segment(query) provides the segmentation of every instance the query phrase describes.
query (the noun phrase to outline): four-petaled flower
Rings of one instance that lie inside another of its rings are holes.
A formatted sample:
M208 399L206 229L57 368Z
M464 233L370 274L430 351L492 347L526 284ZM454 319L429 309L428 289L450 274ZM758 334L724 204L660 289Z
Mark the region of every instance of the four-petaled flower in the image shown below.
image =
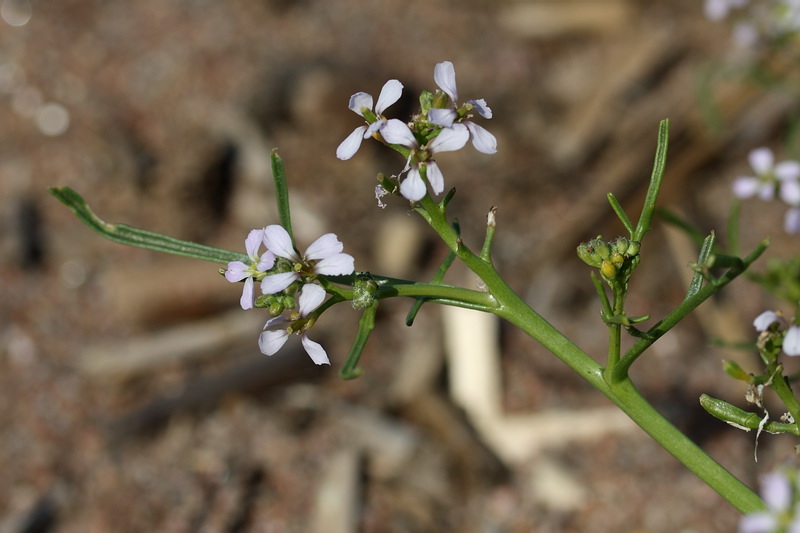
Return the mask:
M291 238L286 230L281 225L269 225L264 230L264 240L267 247L275 256L290 260L294 263L293 271L276 273L266 276L261 283L261 289L264 294L274 294L287 288L295 281L300 280L303 276L312 277L316 275L343 275L352 274L354 270L354 258L347 254L342 253L343 245L333 233L325 234L314 241L307 249L302 259L293 246Z
M240 302L241 307L246 310L253 308L254 298L254 278L258 277L274 266L275 260L275 256L268 250L263 254L259 256L258 252L261 245L264 241L265 229L252 229L245 241L245 246L247 254L250 259L250 264L246 264L241 261L234 261L229 263L225 272L225 278L231 282L238 282L244 279L245 281Z
M453 105L453 108L433 108L429 110L428 116L431 123L450 129L458 118L457 106L458 96L454 66L451 61L444 61L435 65L434 79L437 84L449 97ZM497 142L495 137L484 128L470 121L460 122L467 127L474 147L482 153L493 154L497 152ZM484 99L475 99L465 102L486 119L492 119L492 112Z
M319 307L325 299L326 292L321 286L314 284L305 284L301 290L298 300L298 312L291 317L280 315L269 320L265 325L258 342L260 351L266 355L270 356L276 353L286 342L290 333L298 333L301 337L301 343L306 351L316 365L330 364L326 351L320 344L308 338L306 331L313 323L313 319L307 320L308 315Z
M778 324L777 330L780 331L788 324L785 319L779 312L769 311L764 311L754 320L753 324L757 331L763 333L769 330L773 324ZM800 325L793 324L789 326L784 335L782 343L782 348L785 353L790 356L796 356L800 355Z
M757 195L761 200L773 200L775 192L776 185L780 185L782 189L800 177L800 162L789 160L775 164L773 152L768 148L759 148L749 152L748 159L750 164L756 175L752 176L741 176L734 181L733 186L734 195L743 199Z
M466 125L454 122L451 127L442 129L437 136L423 146L420 145L413 132L408 125L397 119L389 119L381 130L381 134L387 143L400 145L412 149L403 172L407 172L407 176L400 185L400 194L411 201L418 201L426 195L426 187L421 175L421 168L425 168L427 178L435 194L441 193L444 188L444 182L443 175L437 164L431 157L437 153L459 150L467 143L470 134Z
M346 160L352 157L358 150L363 140L379 132L387 120L382 114L384 110L393 104L400 98L403 86L398 80L392 79L385 83L379 95L377 104L374 110L377 120L371 124L359 126L338 146L336 154L339 159ZM351 96L348 108L364 118L364 107L371 112L373 108L373 97L369 94L362 91Z

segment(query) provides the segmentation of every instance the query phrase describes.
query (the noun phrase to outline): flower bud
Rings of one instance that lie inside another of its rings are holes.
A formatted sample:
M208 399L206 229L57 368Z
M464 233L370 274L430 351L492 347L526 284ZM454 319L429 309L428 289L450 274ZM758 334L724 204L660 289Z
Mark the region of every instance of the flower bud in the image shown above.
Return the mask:
M604 277L608 279L612 279L616 277L618 271L616 266L612 262L608 261L603 261L600 267L600 272Z
M610 261L615 267L620 268L621 268L624 262L624 258L623 255L616 251L611 254Z
M353 285L354 293L352 304L354 309L363 309L371 305L374 301L378 288L377 284L369 273L358 273Z
M618 237L613 243L613 249L620 254L626 254L630 244L630 242L627 238L623 237Z
M628 246L626 252L623 253L628 257L633 257L638 255L640 248L640 243L635 241L631 241Z

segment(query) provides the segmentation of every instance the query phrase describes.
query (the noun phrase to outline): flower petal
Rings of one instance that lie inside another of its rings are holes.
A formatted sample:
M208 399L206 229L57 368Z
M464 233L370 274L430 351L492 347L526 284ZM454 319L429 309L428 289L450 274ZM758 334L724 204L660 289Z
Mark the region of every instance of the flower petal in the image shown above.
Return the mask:
M266 251L259 260L257 264L257 270L261 272L266 272L274 266L276 259L274 254L270 251Z
M787 331L784 338L782 348L785 353L790 356L795 356L800 355L800 326L796 325L792 325Z
M791 504L792 496L791 482L787 476L779 472L774 472L763 476L761 484L761 495L770 510L777 511L783 511L788 510Z
M788 160L779 163L775 166L774 171L775 176L780 180L797 180L800 176L800 162Z
M335 275L348 275L353 273L354 269L354 258L347 254L342 253L324 259L322 260L314 266L314 270L317 274L334 276Z
M265 235L264 239L268 250L277 256L292 260L300 263L301 259L295 250L290 236L286 230L281 225L271 225L264 229Z
M268 275L261 280L261 290L263 294L274 294L282 291L291 285L292 283L300 278L299 274L295 272L285 272Z
M240 304L243 310L248 310L253 308L254 298L254 281L252 277L248 277L244 284L242 295L240 299Z
M230 282L238 282L245 278L250 276L247 265L240 261L235 261L228 263L227 268L224 275L226 279Z
M349 160L359 149L365 134L368 130L368 126L359 126L337 147L336 156L341 160Z
M270 356L276 353L285 343L289 335L287 328L290 320L282 315L271 319L267 322L262 332L259 337L258 343L260 351L266 355Z
M438 195L444 190L444 182L443 175L438 165L435 161L430 161L426 163L426 177L431 186L433 192Z
M748 156L749 163L759 176L771 171L774 163L774 157L772 151L768 148L760 148L751 151Z
M487 119L491 119L493 115L491 110L484 99L476 99L474 100L469 100L467 103L471 104L476 112L483 117Z
M743 176L735 179L732 186L733 194L738 198L743 199L750 198L758 192L761 183L760 180L754 177Z
M454 104L457 102L458 98L454 66L452 62L447 61L436 64L434 71L434 79L436 83L451 99Z
M477 151L487 154L494 154L497 150L497 142L495 137L483 127L471 122L466 122L465 124L469 131L473 146Z
M428 116L430 123L447 128L451 127L458 115L455 109L447 109L433 108L429 110Z
M258 260L258 249L263 242L264 232L264 228L259 229L254 229L250 231L245 241L245 247L247 255L255 262Z
M785 215L784 224L784 229L787 233L791 234L795 234L800 232L800 207L795 207L788 210Z
M800 205L800 182L793 180L791 181L782 182L780 186L780 199L791 206L795 206Z
M766 331L772 324L778 322L782 322L782 318L776 313L772 311L764 311L754 320L753 324L756 330L760 332Z
M428 151L432 153L438 153L458 150L464 147L470 136L468 128L462 124L455 124L450 128L442 129L436 137L428 143Z
M301 337L301 341L304 348L315 364L319 365L330 364L330 362L326 352L320 344L308 338L306 334L302 334Z
M373 98L370 94L363 92L359 92L352 95L349 101L348 108L359 115L363 117L362 108L366 108L372 111L373 105Z
M766 533L775 531L778 526L778 518L767 512L758 512L742 517L740 520L738 528L738 533Z
M310 283L304 285L298 299L298 311L302 317L306 317L310 313L319 307L325 299L327 293L322 287L316 284Z
M410 148L417 148L418 144L412 132L407 124L397 119L389 119L383 127L380 132L384 140L389 144L396 144Z
M400 185L400 192L402 196L412 201L418 201L425 196L427 190L424 182L422 179L417 166L413 166L409 171L404 181Z
M402 93L403 86L397 79L393 79L386 82L382 88L375 108L375 114L379 116L382 115L384 110L399 100Z
M341 253L344 247L337 237L334 233L328 233L315 240L306 250L304 257L307 260L317 260L336 255L336 254Z

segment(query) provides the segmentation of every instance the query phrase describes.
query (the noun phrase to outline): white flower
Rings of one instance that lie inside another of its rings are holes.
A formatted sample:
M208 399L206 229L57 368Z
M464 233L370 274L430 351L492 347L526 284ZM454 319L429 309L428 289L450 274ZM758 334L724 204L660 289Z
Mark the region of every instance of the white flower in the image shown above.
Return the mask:
M267 247L275 256L291 260L295 265L295 269L289 272L276 273L265 277L261 283L261 289L264 294L274 294L285 289L295 281L300 280L303 275L310 277L317 275L343 275L352 274L354 270L354 258L347 254L342 253L343 245L333 233L325 234L314 241L307 249L302 259L295 250L288 232L281 225L270 225L264 229L264 240Z
M790 234L794 234L800 232L800 207L793 207L787 211L785 216L784 223L784 228L786 232Z
M754 320L753 324L756 330L760 332L764 332L774 323L778 323L784 326L785 321L781 315L773 311L764 311Z
M791 184L800 178L800 162L788 160L775 164L772 151L768 148L759 148L750 152L748 159L752 168L757 176L741 176L733 182L733 194L739 198L748 198L756 195L763 200L773 200L777 183L783 188L788 186L791 190ZM787 194L791 195L791 191ZM800 198L800 190L798 195Z
M785 335L783 341L782 348L785 353L790 356L796 356L800 355L800 326L796 325L790 326Z
M270 319L265 325L258 342L260 351L266 355L270 356L276 353L286 342L290 333L299 333L301 337L301 343L306 351L316 365L330 364L327 354L322 346L308 338L305 331L310 325L306 319L310 313L319 307L327 294L323 288L315 284L307 284L302 287L298 301L298 313L294 320L283 315Z
M458 118L457 107L458 96L453 62L445 61L435 65L434 79L438 86L449 96L454 108L433 108L429 110L428 117L432 123L450 129ZM496 138L484 128L470 121L460 122L467 127L474 147L480 152L493 155L497 150ZM488 119L492 119L492 112L484 99L474 99L466 102L483 117Z
M739 533L773 533L779 531L785 531L789 533L800 533L800 517L796 516L796 509L793 509L793 501L797 489L787 475L775 471L763 477L761 485L762 489L761 494L767 506L767 510L754 513L744 516L740 521L738 529Z
M407 176L400 185L400 193L406 198L412 201L418 201L426 195L426 187L420 173L421 168L425 168L427 178L435 194L440 194L444 188L443 174L431 156L437 153L459 150L465 145L469 138L469 131L465 125L456 123L449 128L443 128L436 137L431 140L423 147L419 143L408 125L397 119L389 119L381 130L381 134L387 143L400 145L412 150L403 172L407 172Z
M246 310L253 308L254 296L254 278L272 268L275 262L275 256L268 250L259 257L258 251L264 239L265 229L255 229L250 231L245 241L245 246L247 254L250 259L250 264L246 264L241 261L233 261L228 264L225 274L225 278L231 282L238 282L244 279L245 281L240 302L241 307Z
M387 121L382 115L383 111L394 103L400 98L403 86L398 80L392 79L385 83L379 95L377 104L374 110L378 120L370 124L357 127L337 148L336 154L339 159L346 160L352 157L358 150L363 140L378 132ZM363 117L363 109L373 110L373 96L362 91L351 96L348 107L354 112Z

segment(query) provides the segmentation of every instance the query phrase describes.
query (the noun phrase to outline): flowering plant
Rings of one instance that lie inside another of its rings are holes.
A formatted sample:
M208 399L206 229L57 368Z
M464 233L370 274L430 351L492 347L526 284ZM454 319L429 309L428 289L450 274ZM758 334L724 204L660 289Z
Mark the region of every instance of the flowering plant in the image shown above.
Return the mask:
M383 115L400 97L404 86L397 80L387 81L374 106L372 96L362 91L351 96L348 107L365 120L340 143L335 156L344 161L354 156L365 139L372 138L401 155L400 171L391 175L379 174L376 195L380 207L387 207L382 198L396 196L423 218L449 250L433 280L426 282L397 279L357 270L354 257L344 253L344 245L330 232L311 243L302 255L298 251L293 234L284 161L274 151L271 156L279 222L248 232L244 253L214 248L119 224L108 224L96 216L78 193L68 187L52 188L51 192L89 226L107 238L122 243L227 265L219 270L228 282L244 283L240 303L244 310L264 309L269 317L258 337L258 346L265 355L276 354L292 333L300 335L303 346L315 364L331 364L326 350L307 335L326 310L348 301L361 315L355 340L339 371L343 379L355 379L364 371L357 365L373 328L378 305L386 298L403 297L413 299L406 323L411 324L423 303L456 306L497 315L539 342L616 405L670 453L743 513L760 513L773 508L772 497L763 500L665 419L637 390L628 372L656 341L701 304L747 270L768 246L764 241L747 255L725 254L716 247L714 233L704 239L683 302L648 329L639 329L648 316L629 316L625 306L630 280L642 261L641 251L652 223L666 162L668 139L668 121L659 124L654 163L644 204L637 220L632 220L612 193L607 198L625 233L608 241L600 236L577 246L577 254L589 267L609 339L605 363L597 362L541 316L512 289L492 263L492 249L498 224L496 207L489 208L483 242L475 248L464 241L447 211L456 190L445 191L444 173L434 157L441 152L461 150L469 141L480 153L495 154L498 140L474 119L492 119L492 111L483 98L459 102L454 65L447 61L435 65L434 80L439 90L421 92L419 111L407 121ZM706 397L704 405L714 415L741 426L800 434L795 420L800 420L800 407L788 388L781 389L779 350L794 356L800 351L799 326L782 327L781 318L776 314L757 318L767 373L754 377L731 365L728 374L748 380L757 392L769 383L783 395L794 419L780 422L736 414L732 405ZM739 180L737 190L766 197L779 180L782 190L798 178L794 167L773 165L764 152L752 159L757 176ZM454 261L459 260L481 280L480 290L444 284L444 275ZM623 352L623 332L634 339L632 346Z

